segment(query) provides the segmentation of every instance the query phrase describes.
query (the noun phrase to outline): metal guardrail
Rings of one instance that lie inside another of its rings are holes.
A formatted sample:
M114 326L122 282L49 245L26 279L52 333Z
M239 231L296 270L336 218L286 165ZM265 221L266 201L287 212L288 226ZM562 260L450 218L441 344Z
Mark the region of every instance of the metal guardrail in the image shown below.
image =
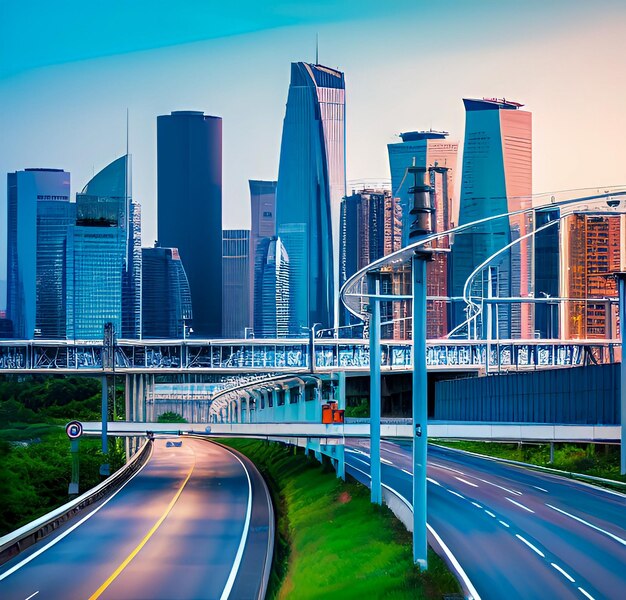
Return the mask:
M146 442L135 456L117 471L98 485L75 499L10 533L0 538L0 566L27 548L49 535L80 511L102 498L126 481L146 463L151 454L152 446L151 442Z

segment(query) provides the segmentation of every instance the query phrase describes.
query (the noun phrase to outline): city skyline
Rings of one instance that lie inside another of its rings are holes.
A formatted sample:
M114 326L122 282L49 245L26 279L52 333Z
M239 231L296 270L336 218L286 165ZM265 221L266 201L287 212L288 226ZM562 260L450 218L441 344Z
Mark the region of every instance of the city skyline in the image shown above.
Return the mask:
M534 191L624 183L626 168L620 159L619 141L626 133L626 121L618 106L623 84L617 75L626 55L619 29L625 18L625 8L614 2L602 2L603 11L570 2L565 13L561 2L540 10L520 12L511 20L511 11L488 2L472 10L484 18L485 35L473 36L461 29L464 7L435 11L424 6L412 9L402 2L406 16L396 10L384 17L370 4L359 19L343 14L325 22L321 17L249 32L231 32L228 37L119 54L114 47L98 58L73 55L65 60L83 60L54 65L22 65L18 73L1 70L0 93L4 110L0 120L5 142L0 148L0 167L4 173L34 167L56 167L70 171L74 182L84 181L107 164L111 155L120 155L125 144L126 106L130 111L130 143L134 159L135 197L144 209L144 246L149 246L156 237L156 116L178 109L198 109L224 118L224 228L249 227L247 179L273 180L277 177L281 122L291 60L314 59L316 30L320 33L320 62L341 68L347 78L347 179L390 178L384 148L402 131L433 128L450 131L451 138L462 139L462 96L503 96L525 102L535 116ZM423 94L424 82L411 75L423 59L431 59L434 73L451 68L455 76L439 80L431 94ZM407 40L408 29L418 23L436 23L447 18L449 34L432 50L432 40L439 40L439 31L425 34L422 42ZM349 24L394 29L384 48L369 48L360 28ZM584 148L599 144L606 150L602 160L590 166ZM237 99L229 102L219 95L222 87L232 85ZM87 152L79 132L86 125L91 133ZM4 40L10 59L19 45L10 46L10 37ZM245 83L254 85L255 94L241 94ZM201 66L203 77L192 80L190 73ZM0 211L6 211L4 188L0 193ZM258 87L259 67L263 66L263 85ZM581 143L579 129L583 127L588 143ZM401 76L402 94L393 92ZM6 232L0 230L0 243L4 248ZM254 100L259 110L248 110ZM2 265L0 279L6 279Z

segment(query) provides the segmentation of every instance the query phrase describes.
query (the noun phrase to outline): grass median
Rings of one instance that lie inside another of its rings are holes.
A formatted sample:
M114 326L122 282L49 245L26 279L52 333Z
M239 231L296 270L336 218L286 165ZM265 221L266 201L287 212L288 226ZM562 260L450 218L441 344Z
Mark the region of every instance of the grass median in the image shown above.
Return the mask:
M273 497L277 522L277 538L268 598L380 598L391 599L414 598L441 598L445 595L459 593L460 588L456 579L437 555L429 549L429 571L423 574L412 563L411 536L387 508L371 505L369 489L355 482L345 483L337 479L332 468L304 455L302 451L279 444L253 440L226 440L226 444L240 451L252 460L268 482Z

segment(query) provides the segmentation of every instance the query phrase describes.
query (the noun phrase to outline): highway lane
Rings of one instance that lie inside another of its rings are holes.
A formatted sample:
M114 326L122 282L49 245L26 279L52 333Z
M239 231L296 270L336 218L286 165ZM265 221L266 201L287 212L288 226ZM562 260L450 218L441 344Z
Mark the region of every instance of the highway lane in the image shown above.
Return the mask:
M244 585L248 589L260 585L268 541L268 506L264 488L260 488L258 478L234 454L218 445L191 438L180 438L176 440L155 439L153 455L145 467L110 500L93 511L85 521L65 536L53 539L50 547L40 553L50 542L46 538L27 553L15 558L0 568L0 597L4 600L33 598L68 600L75 599L189 599L238 597L234 591Z
M428 520L457 558L482 598L623 598L626 590L626 497L573 481L440 448L429 446L428 493ZM411 500L411 445L383 441L382 446L382 481ZM369 466L368 441L361 440L354 443L346 454L349 471L364 482L368 482Z

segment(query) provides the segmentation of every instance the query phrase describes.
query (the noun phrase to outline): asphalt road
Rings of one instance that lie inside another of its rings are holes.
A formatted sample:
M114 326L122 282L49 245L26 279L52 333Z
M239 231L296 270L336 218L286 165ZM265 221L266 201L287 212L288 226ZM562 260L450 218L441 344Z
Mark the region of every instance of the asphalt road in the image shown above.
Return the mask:
M459 561L482 599L546 599L585 598L620 600L626 598L626 496L559 477L459 453L451 450L428 446L428 521ZM411 445L382 441L382 481L410 501L412 497L412 476ZM347 471L365 483L369 483L369 441L353 442L346 452Z
M255 470L244 466L237 457L220 446L191 438L172 440L156 439L151 460L115 496L92 511L86 520L72 530L72 525L53 539L47 538L0 568L0 596L3 600L50 599L64 600L185 599L256 598L260 586L268 543L268 504L264 486ZM81 520L84 516L79 514L72 522Z

